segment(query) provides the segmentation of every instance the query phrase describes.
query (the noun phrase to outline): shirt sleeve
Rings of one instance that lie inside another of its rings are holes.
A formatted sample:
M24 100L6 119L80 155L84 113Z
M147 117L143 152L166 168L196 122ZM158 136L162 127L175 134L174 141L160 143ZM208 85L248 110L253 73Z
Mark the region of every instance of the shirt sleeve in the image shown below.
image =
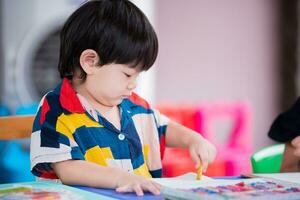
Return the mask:
M165 139L167 127L170 120L169 118L162 114L157 110L153 109L154 115L156 122L156 127L159 135L160 151L161 155L161 159L163 159L165 148Z
M161 114L158 110L154 109L153 110L156 121L156 125L159 133L160 138L163 135L165 135L168 124L170 120L168 117L163 114Z
M51 163L53 163L73 159L83 159L83 155L79 149L77 143L72 139L68 136L72 135L67 127L63 127L65 125L59 121L59 117L62 112L58 103L55 98L50 96L43 99L40 105L38 112L34 121L31 139L30 151L31 169L32 173L36 176L43 178L56 179L57 177L54 171L51 166ZM58 126L60 131L56 131ZM51 106L49 106L49 102L51 102Z
M298 98L295 104L288 110L282 113L278 116L277 117L272 124L270 129L268 133L268 136L272 139L279 142L287 142L291 140L300 135L300 98Z

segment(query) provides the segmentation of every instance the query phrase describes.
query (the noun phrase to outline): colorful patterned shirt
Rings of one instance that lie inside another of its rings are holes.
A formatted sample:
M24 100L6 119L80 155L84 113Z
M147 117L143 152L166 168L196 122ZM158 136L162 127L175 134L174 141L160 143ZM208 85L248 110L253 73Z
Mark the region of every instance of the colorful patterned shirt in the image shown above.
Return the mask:
M113 125L94 109L90 105L83 96L76 93L67 79L63 79L63 81L52 91L45 95L40 104L33 126L30 151L31 166L31 170L33 174L41 178L58 179L50 164L71 159L76 160L84 160L98 164L102 166L113 166L146 177L161 177L162 173L162 164L161 160L163 156L165 145L165 133L169 119L155 110L150 108L148 103L140 97L133 93L128 99L124 99L119 106L121 117L121 130L116 129Z

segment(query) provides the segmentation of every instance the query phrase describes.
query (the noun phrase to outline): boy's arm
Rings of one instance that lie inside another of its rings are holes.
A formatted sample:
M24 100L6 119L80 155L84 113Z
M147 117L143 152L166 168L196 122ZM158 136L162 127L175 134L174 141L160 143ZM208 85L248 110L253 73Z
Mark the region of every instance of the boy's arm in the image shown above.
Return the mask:
M208 164L212 162L215 158L216 154L216 148L208 141L204 138L198 133L175 122L171 120L170 120L167 127L166 134L166 145L170 147L178 147L189 148L190 152L190 154L192 158L196 164L197 169L200 164L200 160L202 161L203 169L204 173L206 171Z
M121 169L110 167L103 167L91 162L80 160L68 160L60 162L54 163L53 162L52 166L55 172L62 182L62 183L70 185L80 185L101 188L115 188L119 192L135 192L138 196L143 195L143 191L148 191L154 194L159 194L159 190L160 186L155 182L140 176L123 171Z

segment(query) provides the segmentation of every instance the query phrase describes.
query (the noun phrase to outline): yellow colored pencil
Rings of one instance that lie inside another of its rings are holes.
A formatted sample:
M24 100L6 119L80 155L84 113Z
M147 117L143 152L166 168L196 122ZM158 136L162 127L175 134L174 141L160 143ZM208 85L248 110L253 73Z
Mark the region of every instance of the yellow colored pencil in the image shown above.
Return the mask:
M202 163L200 160L200 164L198 168L197 169L197 173L196 180L201 180L202 174Z

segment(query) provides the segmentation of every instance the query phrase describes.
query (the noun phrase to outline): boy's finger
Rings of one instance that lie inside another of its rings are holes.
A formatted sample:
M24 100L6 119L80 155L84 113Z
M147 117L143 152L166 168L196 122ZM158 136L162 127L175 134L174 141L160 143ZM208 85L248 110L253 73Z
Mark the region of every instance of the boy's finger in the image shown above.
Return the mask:
M160 192L160 190L162 186L158 183L154 181L152 181L152 183L156 189Z
M156 185L155 184L150 182L149 184L145 185L144 185L143 189L148 191L152 193L152 194L159 195L160 193L160 189L156 187Z
M133 189L127 185L124 186L116 188L116 191L119 192L123 193L126 192L133 192Z
M202 161L202 169L204 173L207 171L208 166L208 162L206 162Z
M194 150L190 150L190 155L192 159L196 164L196 166L194 167L198 168L200 164L200 160L199 156Z
M199 162L196 162L195 168L198 169L200 167L200 163L201 163L199 159Z
M209 159L209 150L204 151L201 155L202 167L203 172L207 172L206 171L208 167Z
M209 153L209 157L207 158L209 158L208 162L210 163L214 161L216 156L216 150L210 150Z
M152 182L155 186L156 187L159 189L161 189L162 186L158 183L154 181Z
M144 194L142 189L140 185L138 184L137 184L133 186L133 189L137 195L138 196L143 196Z

